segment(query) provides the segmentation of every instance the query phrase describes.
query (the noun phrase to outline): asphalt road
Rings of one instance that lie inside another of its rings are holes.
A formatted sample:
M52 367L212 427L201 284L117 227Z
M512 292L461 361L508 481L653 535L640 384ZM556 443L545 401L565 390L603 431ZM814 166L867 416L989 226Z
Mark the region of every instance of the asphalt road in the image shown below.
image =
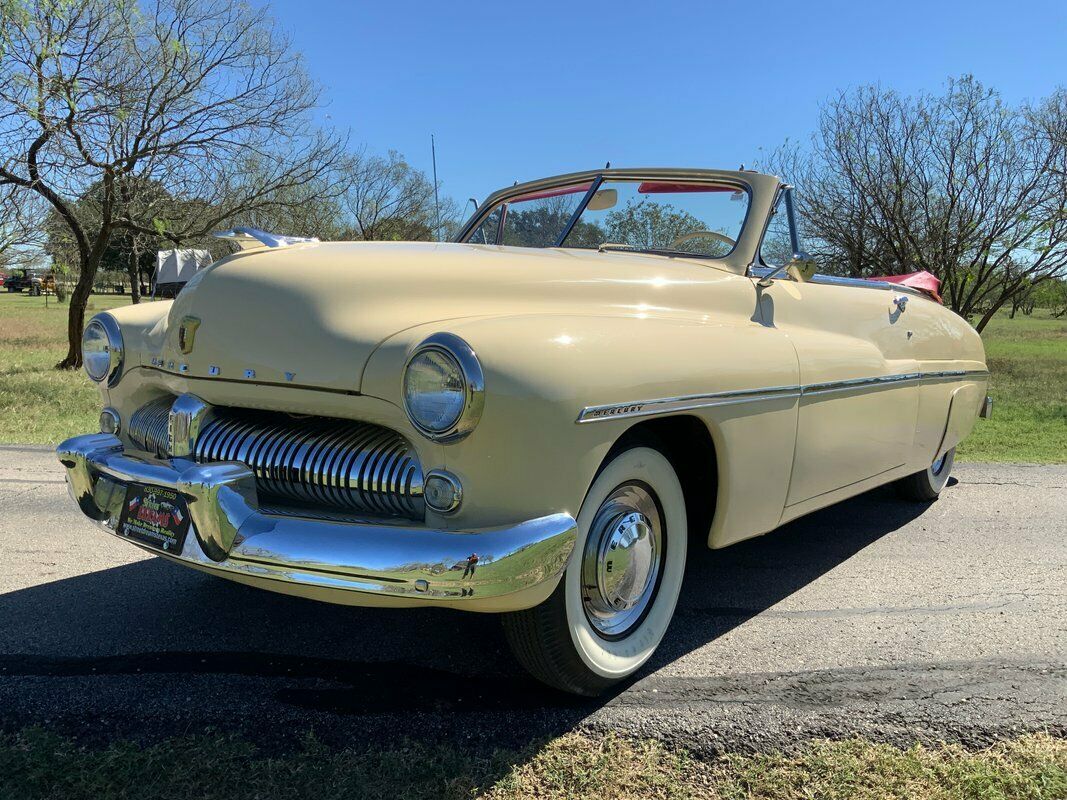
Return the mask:
M1049 730L1067 736L1067 466L957 465L957 480L930 506L902 503L885 488L810 516L767 536L719 552L694 552L678 614L655 660L630 687L595 701L569 699L540 688L514 665L494 617L438 610L376 610L335 607L254 590L166 563L100 532L73 509L51 451L29 447L0 447L0 727L42 724L95 741L121 735L144 739L212 727L243 732L270 746L284 747L310 728L327 741L344 743L426 737L473 745L517 745L574 728L651 736L703 752L780 748L810 737L862 735L899 744L943 739L977 746L1020 731Z

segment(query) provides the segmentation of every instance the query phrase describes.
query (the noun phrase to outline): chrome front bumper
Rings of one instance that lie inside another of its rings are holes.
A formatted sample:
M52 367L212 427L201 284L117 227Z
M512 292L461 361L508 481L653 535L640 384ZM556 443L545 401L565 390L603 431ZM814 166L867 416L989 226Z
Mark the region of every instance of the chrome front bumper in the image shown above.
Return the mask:
M192 525L180 554L144 547L150 552L239 581L279 591L358 605L441 605L478 610L504 611L532 607L547 598L556 586L576 541L576 523L570 515L559 513L503 527L466 531L438 530L405 522L362 520L353 522L266 513L259 508L252 470L238 462L199 463L181 458L165 459L126 451L117 436L93 433L64 441L56 452L65 469L71 494L85 515L119 538L116 529L127 486L132 483L163 486L177 490L187 499ZM474 570L467 569L469 556L478 554Z

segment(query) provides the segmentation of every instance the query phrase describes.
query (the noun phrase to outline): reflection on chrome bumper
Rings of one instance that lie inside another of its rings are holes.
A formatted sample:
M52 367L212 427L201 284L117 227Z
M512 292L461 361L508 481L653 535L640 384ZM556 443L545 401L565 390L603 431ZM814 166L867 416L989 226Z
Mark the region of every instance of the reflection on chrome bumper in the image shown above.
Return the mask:
M577 525L570 515L559 513L505 527L466 531L435 530L406 521L336 521L263 513L259 507L251 469L237 462L198 463L184 459L160 459L144 454L126 452L119 438L109 434L91 434L66 440L56 450L65 468L72 495L86 515L114 534L128 483L149 484L174 488L187 497L194 535L187 537L181 554L157 554L269 587L265 581L280 581L290 585L366 593L382 597L465 607L491 599L495 611L532 606L552 593L574 546Z

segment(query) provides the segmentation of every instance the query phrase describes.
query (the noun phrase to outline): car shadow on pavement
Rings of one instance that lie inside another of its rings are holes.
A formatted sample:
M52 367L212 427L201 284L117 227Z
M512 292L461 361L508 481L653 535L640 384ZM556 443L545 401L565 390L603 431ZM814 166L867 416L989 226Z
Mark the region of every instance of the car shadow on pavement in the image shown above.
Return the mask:
M366 736L418 736L417 718L437 737L445 728L468 739L480 735L471 715L498 715L510 723L483 731L495 745L517 746L568 730L628 689L628 685L597 699L575 698L549 690L525 675L510 657L498 620L491 616L436 609L372 609L328 605L248 588L154 558L1 595L0 600L0 687L10 679L40 681L52 678L88 682L83 699L71 701L70 716L114 717L109 724L128 735L138 735L137 728L180 712L184 727L231 725L260 735L279 736L275 726L266 734L260 718L288 717L314 726L317 732L358 727ZM636 681L718 638L822 576L864 548L923 513L927 506L899 502L888 489L880 489L801 519L773 533L720 551L691 548L687 577L674 622L658 652ZM0 691L0 723L37 723L31 703L23 703L10 691ZM137 709L146 679L157 681L151 708ZM70 535L105 535L79 525ZM46 707L50 723L62 718L63 711ZM107 694L95 683L122 699L108 705ZM125 730L121 715L129 714L131 730Z

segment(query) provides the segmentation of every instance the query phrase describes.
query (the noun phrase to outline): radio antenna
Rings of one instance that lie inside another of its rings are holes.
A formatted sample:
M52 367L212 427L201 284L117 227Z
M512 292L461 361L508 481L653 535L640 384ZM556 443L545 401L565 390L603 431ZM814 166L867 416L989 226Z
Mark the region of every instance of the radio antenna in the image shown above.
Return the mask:
M434 135L431 133L431 145L434 191L436 226L436 239L440 242L441 232L440 207L439 205L438 184L436 161L435 142Z

